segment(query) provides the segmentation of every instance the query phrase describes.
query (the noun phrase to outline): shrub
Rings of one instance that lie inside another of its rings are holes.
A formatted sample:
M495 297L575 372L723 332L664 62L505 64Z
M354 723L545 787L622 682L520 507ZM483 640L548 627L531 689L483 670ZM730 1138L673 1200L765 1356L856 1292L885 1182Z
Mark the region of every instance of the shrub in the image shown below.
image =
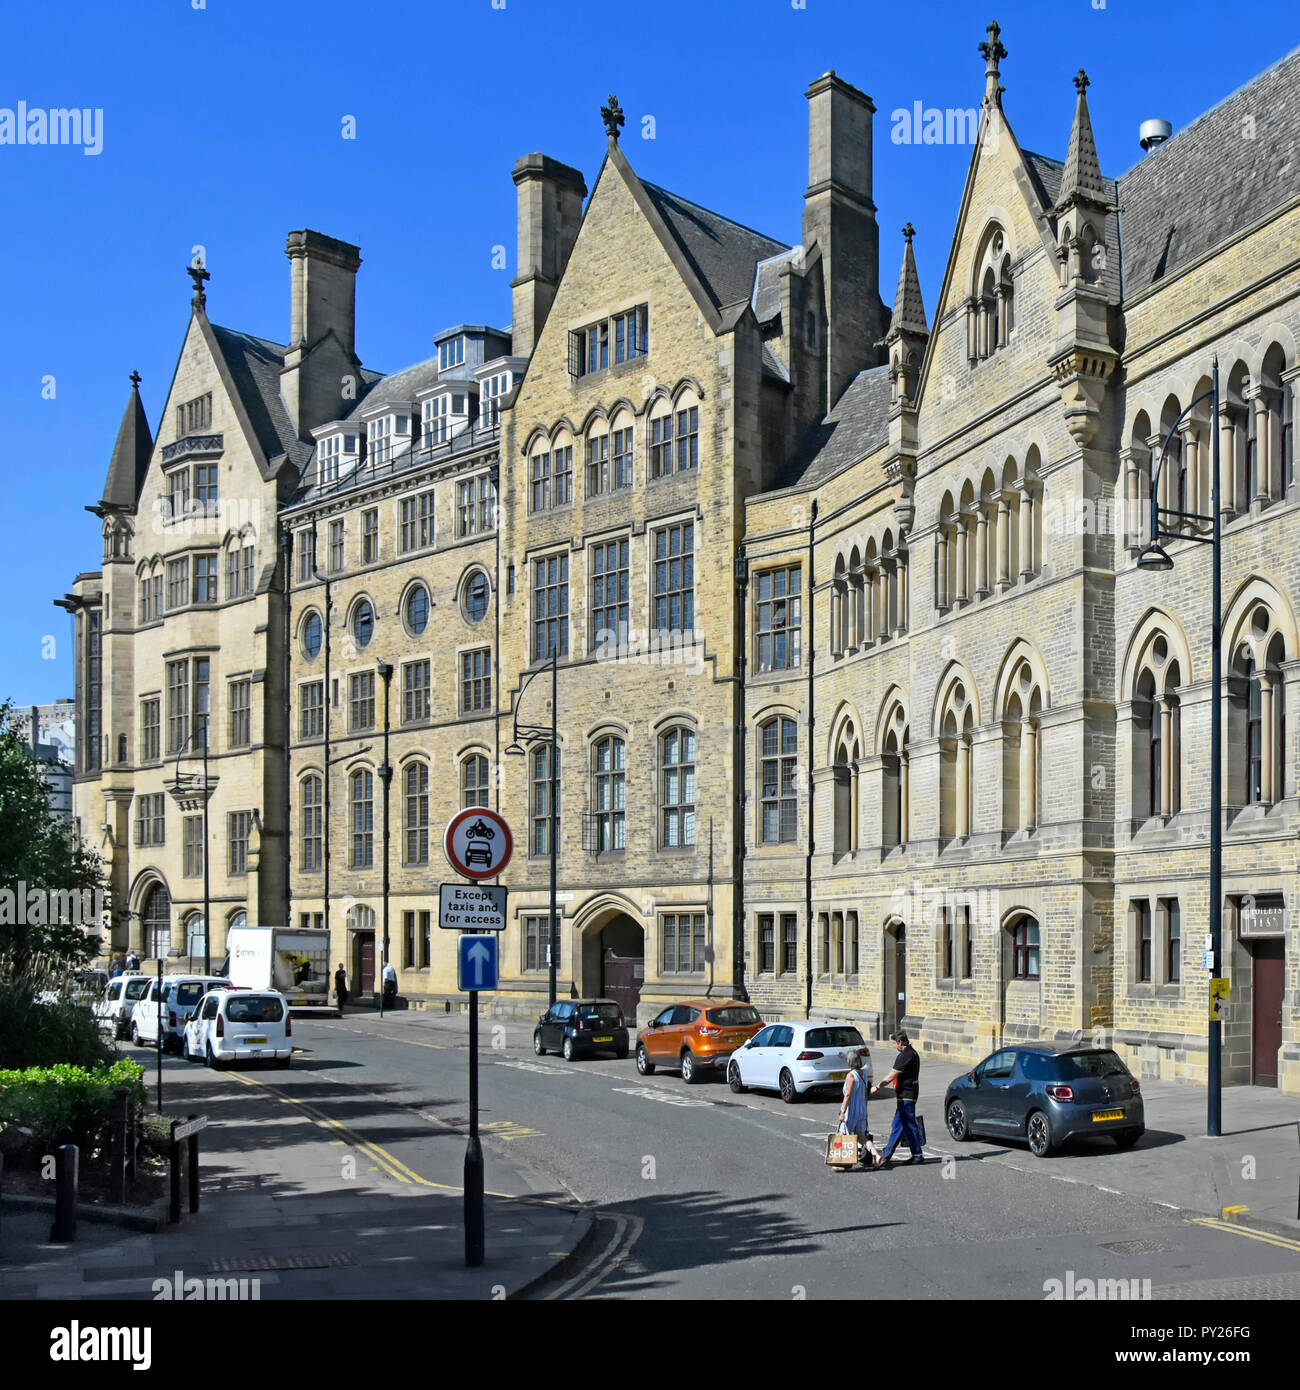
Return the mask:
M67 1064L0 1071L0 1124L13 1124L31 1131L35 1152L47 1152L63 1144L78 1144L83 1161L91 1161L98 1152L108 1153L116 1090L127 1088L133 1109L138 1115L145 1107L144 1068L138 1063L123 1059L113 1064L90 1069Z
M117 1053L104 1037L90 1009L70 998L68 977L42 969L28 969L15 978L0 978L0 1068L38 1067L66 1063L93 1069L111 1064Z

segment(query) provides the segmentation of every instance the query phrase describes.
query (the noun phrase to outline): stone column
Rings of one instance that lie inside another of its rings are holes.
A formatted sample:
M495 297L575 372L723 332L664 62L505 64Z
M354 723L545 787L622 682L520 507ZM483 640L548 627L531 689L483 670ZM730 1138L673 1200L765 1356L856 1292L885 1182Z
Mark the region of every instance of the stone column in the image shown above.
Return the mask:
M956 562L957 568L955 598L957 603L963 603L968 600L967 583L968 572L967 553L968 540L967 527L967 517L959 512L957 521L956 544Z
M949 557L948 538L941 526L936 533L936 607L941 610L947 609L949 605L948 563Z
M1025 715L1021 722L1020 763L1020 785L1019 789L1020 811L1020 827L1027 830L1034 827L1036 820L1036 727L1029 717Z
M1274 683L1272 675L1267 670L1261 670L1257 673L1260 684L1261 708L1261 800L1266 806L1274 802L1274 761L1275 755L1274 694Z
M1270 441L1270 414L1265 393L1261 387L1255 385L1247 394L1249 408L1253 410L1255 431L1256 494L1250 501L1266 500L1272 496L1272 475Z
M842 608L841 586L838 580L832 584L830 599L830 615L831 649L833 656L838 656L842 653L843 645L841 638L840 621Z
M858 646L860 638L858 618L857 589L858 575L856 571L849 571L847 577L846 597L848 602L847 623L847 650L853 650Z
M906 843L910 837L910 823L909 800L910 791L909 778L909 758L905 750L899 754L899 843Z
M863 569L863 642L868 645L876 639L877 633L875 622L876 585L877 575L875 570Z
M989 319L988 304L986 300L982 298L978 302L977 317L977 344L978 356L982 359L987 357L990 351L989 342Z
M1004 495L999 495L996 526L997 540L997 581L999 590L1004 591L1011 586L1012 582L1009 571L1010 500Z
M1290 461L1289 470L1285 452L1279 459L1280 482L1283 496L1289 496L1298 480L1295 463L1296 451L1295 421L1296 407L1296 389L1293 384L1300 375L1300 365L1284 371L1281 375L1282 401L1280 405L1282 423L1290 422Z
M977 301L973 296L965 300L966 322L967 352L969 362L973 365L978 356Z
M995 289L998 306L998 339L997 346L1002 347L1006 345L1009 331L1007 307L1007 287L1000 282Z
M1225 521L1236 515L1237 483L1236 460L1236 435L1233 406L1225 401L1221 401L1218 422L1220 434L1220 466L1222 497L1217 499L1221 516Z
M1137 474L1133 451L1130 447L1119 452L1121 486L1119 494L1123 506L1124 516L1122 543L1125 548L1131 550L1135 544L1134 536L1136 523L1138 518L1136 490L1137 482Z
M908 630L910 602L908 552L900 549L897 559L897 625L900 632Z
M1186 508L1189 512L1200 513L1203 509L1201 504L1203 492L1208 495L1208 486L1202 490L1200 472L1199 427L1194 421L1186 420L1179 428L1188 483L1187 489Z
M1021 500L1019 512L1020 534L1020 552L1021 578L1026 581L1033 577L1034 569L1033 542L1033 493L1028 487L1023 485L1019 488Z
M1160 788L1160 805L1151 809L1156 812L1167 818L1172 812L1172 769L1173 765L1172 730L1172 710L1168 697L1164 696L1158 702L1158 717L1160 721L1161 749Z
M976 516L977 533L976 546L976 590L979 597L986 597L990 591L988 568L988 513L984 504L978 504Z
M856 759L851 763L850 778L850 827L849 846L850 850L856 852L860 845L860 781L859 774L860 762Z

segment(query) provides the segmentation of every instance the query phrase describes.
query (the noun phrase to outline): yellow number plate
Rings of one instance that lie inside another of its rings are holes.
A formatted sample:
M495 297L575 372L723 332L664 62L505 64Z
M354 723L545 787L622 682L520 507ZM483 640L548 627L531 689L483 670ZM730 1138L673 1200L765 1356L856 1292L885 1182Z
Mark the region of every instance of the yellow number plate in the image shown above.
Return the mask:
M613 1042L612 1036L607 1036L597 1037L592 1040L596 1043L608 1043Z
M1105 1111L1094 1112L1092 1118L1094 1122L1101 1122L1115 1120L1120 1120L1124 1118L1124 1112L1121 1110L1109 1110Z
M845 1079L846 1072L841 1071L839 1072L831 1072L828 1079L836 1081Z
M256 1045L265 1045L268 1039L264 1036L246 1036L241 1039L245 1044Z

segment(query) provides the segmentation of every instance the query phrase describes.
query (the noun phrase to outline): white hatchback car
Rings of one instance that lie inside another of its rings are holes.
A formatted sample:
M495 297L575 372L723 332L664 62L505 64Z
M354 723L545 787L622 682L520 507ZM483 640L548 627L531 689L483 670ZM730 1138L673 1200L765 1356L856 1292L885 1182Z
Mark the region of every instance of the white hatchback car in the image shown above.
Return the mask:
M154 978L147 994L137 1002L131 1015L130 1036L135 1046L157 1046L159 1035L159 1000L161 995L161 1028L164 1051L182 1051L184 1027L194 1008L207 991L231 984L229 980L222 977L195 975L175 975L162 978L161 984Z
M846 1075L848 1051L857 1050L862 1056L864 1081L873 1084L869 1048L856 1026L841 1022L811 1020L768 1025L734 1053L728 1062L727 1077L732 1092L739 1093L751 1088L778 1090L784 1102L793 1103L808 1090L824 1090L839 1093Z
M148 994L152 978L140 972L130 972L110 980L103 998L95 1004L93 1012L104 1026L111 1026L114 1036L119 1039L125 1038L129 1030L135 1005Z
M257 1060L273 1061L277 1067L290 1067L292 1054L292 1028L287 998L280 992L217 988L204 995L184 1031L183 1055L190 1061L205 1061L211 1068Z

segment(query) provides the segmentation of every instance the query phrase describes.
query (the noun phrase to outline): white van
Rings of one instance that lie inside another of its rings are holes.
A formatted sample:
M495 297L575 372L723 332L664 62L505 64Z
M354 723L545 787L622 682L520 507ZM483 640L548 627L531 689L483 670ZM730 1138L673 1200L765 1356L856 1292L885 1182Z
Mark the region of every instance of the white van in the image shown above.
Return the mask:
M166 976L160 983L154 979L148 992L135 1006L130 1027L130 1038L136 1046L157 1046L159 1034L159 998L162 1003L162 1044L165 1051L181 1051L184 1027L198 1001L211 989L230 986L230 981L222 977L195 975Z
M93 1011L104 1027L111 1027L114 1038L121 1039L127 1037L135 1004L147 995L152 978L140 972L131 972L111 979L108 984L104 997L95 1004Z
M188 1061L204 1061L212 1068L255 1060L271 1061L280 1068L290 1067L292 1052L292 1028L288 1001L284 995L276 991L217 988L204 996L184 1030L183 1053Z

